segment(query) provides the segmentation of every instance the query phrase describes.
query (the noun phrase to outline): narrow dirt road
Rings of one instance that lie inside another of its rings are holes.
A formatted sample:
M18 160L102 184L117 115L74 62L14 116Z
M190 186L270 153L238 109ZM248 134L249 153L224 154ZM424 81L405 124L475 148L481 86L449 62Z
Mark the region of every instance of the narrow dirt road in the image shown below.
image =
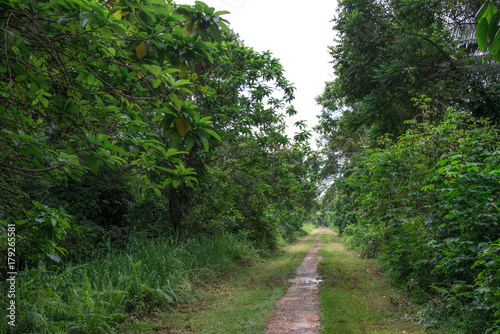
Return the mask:
M319 333L319 328L318 285L321 280L317 272L317 267L321 257L315 256L321 245L319 241L320 233L315 240L315 244L306 256L297 271L294 279L289 280L293 284L284 296L277 302L275 311L272 313L265 331L268 334L283 334L287 333L310 334L315 334Z
M314 229L310 234L287 246L266 260L252 266L241 268L212 286L207 291L207 298L200 300L196 303L180 307L174 312L169 311L154 320L169 325L163 331L154 333L251 334L316 334L359 333L400 334L406 333L419 334L443 334L448 332L427 328L414 321L418 308L410 303L405 297L391 287L381 274L376 259L362 259L354 252L347 250L342 242L342 238L330 229ZM292 285L286 284L287 279Z

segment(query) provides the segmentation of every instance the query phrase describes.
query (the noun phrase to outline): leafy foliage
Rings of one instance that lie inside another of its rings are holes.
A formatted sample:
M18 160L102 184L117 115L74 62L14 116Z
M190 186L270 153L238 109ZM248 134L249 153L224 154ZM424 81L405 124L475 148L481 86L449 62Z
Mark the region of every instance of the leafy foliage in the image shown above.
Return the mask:
M191 94L192 83L187 76L187 68L197 60L205 58L210 46L207 42L183 37L181 27L183 17L170 5L157 1L145 6L140 2L129 1L112 3L57 1L32 2L27 6L19 1L10 3L3 17L6 28L4 50L8 57L3 60L2 68L3 100L2 110L3 128L2 145L5 158L1 167L15 176L36 176L45 180L60 182L70 177L79 180L85 170L97 171L100 162L113 167L120 164L124 168L141 172L156 166L159 172L168 173L160 164L181 164L175 155L184 154L170 144L168 132L173 126L182 136L186 131L179 124L186 128L200 119L195 107L187 102L181 103L180 98ZM218 16L207 15L205 28L214 31L213 22ZM12 181L2 186L7 190L22 193ZM190 47L192 52L186 54L172 51L181 47Z
M192 141L193 149L187 163L194 169L199 177L199 185L191 190L185 187L173 195L177 199L170 201L175 206L170 212L178 212L184 230L198 231L204 233L218 233L225 231L236 233L245 231L252 240L265 247L274 248L281 237L291 239L300 229L315 203L318 161L316 153L309 148L307 132L300 132L292 142L284 133L286 127L285 116L295 114L294 110L289 104L293 99L294 87L285 79L283 66L268 52L257 52L243 45L236 36L228 35L225 43L220 45L213 63L199 64L195 70L199 82L208 88L196 93L200 113L214 120L214 128L221 138L210 140L211 151L197 150L200 144Z
M231 34L221 14L200 1L194 6L179 6L161 1L118 1L114 2L50 0L26 4L22 1L5 2L3 45L6 56L2 61L3 104L0 108L2 120L2 157L0 186L6 190L3 221L10 222L26 220L24 212L31 211L33 200L50 202L54 207L62 207L79 222L106 228L133 228L133 222L126 224L124 220L130 207L150 196L157 197L157 207L166 207L169 213L159 218L157 234L173 230L180 235L188 217L190 194L211 165L217 168L219 154L228 157L243 146L252 146L253 157L241 157L238 167L267 158L269 148L276 150L292 145L283 133L285 126L283 108L290 115L296 111L287 105L292 101L294 88L284 77L282 65L268 52L258 53L243 45ZM304 177L307 172L304 168L294 182L307 188L309 204L315 196L312 185L316 181ZM297 142L307 153L294 159L296 163L312 154L306 142L310 135L305 132L298 135ZM255 165L254 175L274 168L263 161ZM29 220L22 230L36 230L36 220ZM266 207L279 204L265 203L256 207L259 218ZM260 190L256 193L265 202L271 198ZM272 93L276 88L284 91L281 99ZM288 233L292 234L301 229L297 224ZM246 213L244 219L254 214Z
M325 90L317 100L324 107L318 129L323 138L319 141L326 159L323 169L323 177L333 181L323 197L322 219L343 233L346 244L367 257L380 257L389 277L417 299L428 304L427 312L420 313L421 321L431 325L443 320L452 322L457 332L478 333L499 332L497 275L498 264L494 255L498 242L499 200L498 65L496 61L497 2L489 1L484 4L474 1L430 1L409 2L349 0L339 2L339 12L333 23L340 36L336 45L331 47L336 79L326 85ZM489 46L490 55L484 53Z
M161 195L161 189L182 185L193 186L193 170L186 167L181 157L190 151L182 142L186 137L195 138L208 150L208 137L220 137L211 129L210 117L201 118L191 97L194 89L201 89L189 74L197 62L214 59L209 55L213 47L210 32L218 31L224 20L212 9L200 2L193 8L175 6L161 1L114 1L2 1L2 39L3 57L0 64L0 115L2 122L0 145L2 155L0 186L5 192L2 196L2 221L19 223L19 233L26 234L38 230L39 219L31 214L37 212L32 203L44 201L49 194L61 194L61 188L70 185L74 189L85 189L91 172L97 173L105 168L129 175L141 188ZM69 199L62 203L49 199L55 205L69 205L69 211L78 219L89 219L102 226L121 225L120 219L127 211L125 201L131 199L125 184L115 184L100 190L82 191L79 195L89 194L87 212L81 212L84 198ZM182 27L195 18L200 26L197 35L184 36ZM36 247L28 238L20 247L28 252L38 252ZM47 243L52 243L56 234L47 233Z
M20 327L10 329L16 332L57 333L110 333L131 317L199 298L201 294L195 287L199 276L208 277L253 259L258 251L264 253L304 232L301 228L316 206L319 157L309 146L309 135L303 122L296 123L299 131L292 140L285 135L285 116L296 113L292 105L294 87L285 79L283 66L268 52L257 52L240 42L222 17L227 11L217 11L198 0L194 6L178 5L171 1L143 0L102 1L98 0L0 0L1 14L0 107L0 237L0 249L7 249L7 224L15 224L20 288L19 310Z
M394 143L386 143L383 149L368 149L364 151L362 160L346 165L350 175L346 177L349 187L342 187L330 208L334 209L341 205L340 216L354 215L356 220L332 220L334 224L342 228L349 242L366 256L375 256L382 253L384 263L397 281L422 299L430 295L435 304L446 308L446 313L460 319L467 330L478 333L488 328L496 328L497 316L494 305L499 289L492 273L496 260L490 257L500 237L498 226L500 197L499 188L499 132L483 120L475 119L462 112L450 112L443 123L434 126L426 122L417 123ZM349 207L341 207L345 197L356 196L356 202Z
M489 51L497 61L500 61L500 36L499 32L500 28L499 24L500 20L500 15L496 6L491 1L487 1L483 5L476 15L475 20L476 18L477 24L476 35L479 48L483 53L488 48Z
M324 110L320 118L319 130L330 149L325 153L329 155L330 175L338 173L343 158L349 158L349 154L356 151L356 143L361 142L368 145L387 133L395 137L404 133L407 128L403 121L421 117L421 110L413 104L412 98L424 95L430 97L435 104L441 106L459 106L470 111L475 117L487 117L493 120L498 120L499 93L498 68L491 57L477 52L477 43L472 43L467 27L475 25L474 16L481 4L474 1L456 1L446 2L430 0L414 2L404 1L347 0L339 2L339 11L334 20L334 28L339 35L334 46L330 47L336 77L334 81L327 83L323 94L317 98ZM441 121L444 108L435 108L434 113L428 116L430 121ZM346 153L340 157L339 151Z

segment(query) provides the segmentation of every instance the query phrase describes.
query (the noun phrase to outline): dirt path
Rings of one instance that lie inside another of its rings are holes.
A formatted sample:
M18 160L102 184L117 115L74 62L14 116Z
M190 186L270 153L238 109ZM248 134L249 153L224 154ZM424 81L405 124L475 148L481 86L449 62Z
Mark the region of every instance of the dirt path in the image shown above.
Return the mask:
M315 240L315 244L306 256L297 271L294 279L289 280L293 284L284 296L277 302L275 311L272 313L265 331L268 334L283 334L287 333L310 334L315 334L319 333L319 329L318 286L321 280L317 272L317 266L321 258L315 256L321 245L319 241L320 233Z
M390 286L380 273L376 259L369 260L360 258L356 253L346 250L341 238L331 230L324 228L313 232L292 245L288 245L268 259L252 266L241 268L207 289L207 297L195 303L179 307L175 312L169 311L151 319L152 326L156 326L160 323L166 324L162 330L154 333L195 333L212 334L229 333L262 334L264 329L266 334L312 334L325 333L436 334L451 333L427 328L413 321L419 309ZM291 277L292 286L285 284L284 280ZM140 332L131 330L126 333L136 333ZM323 282L319 285L320 275Z

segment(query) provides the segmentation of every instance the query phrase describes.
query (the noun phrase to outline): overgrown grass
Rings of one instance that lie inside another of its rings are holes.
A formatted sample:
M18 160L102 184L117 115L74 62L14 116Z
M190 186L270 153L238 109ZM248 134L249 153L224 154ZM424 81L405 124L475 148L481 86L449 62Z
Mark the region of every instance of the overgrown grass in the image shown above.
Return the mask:
M112 333L114 328L131 317L153 313L175 304L192 302L204 294L199 290L198 282L212 280L224 271L233 270L239 265L257 260L257 252L249 241L230 234L222 234L211 237L200 237L181 242L168 238L148 240L145 236L137 235L132 237L128 246L122 250L110 248L106 255L95 261L78 265L69 264L62 270L53 270L42 266L21 273L18 280L18 304L17 327L10 327L11 333L93 333Z
M389 286L379 273L375 260L362 259L354 253L346 250L340 237L332 231L325 229L319 241L324 245L317 254L323 257L318 268L323 278L323 283L320 284L320 293L319 297L320 307L321 333L438 333L440 332L423 327L413 321L416 311L413 305Z

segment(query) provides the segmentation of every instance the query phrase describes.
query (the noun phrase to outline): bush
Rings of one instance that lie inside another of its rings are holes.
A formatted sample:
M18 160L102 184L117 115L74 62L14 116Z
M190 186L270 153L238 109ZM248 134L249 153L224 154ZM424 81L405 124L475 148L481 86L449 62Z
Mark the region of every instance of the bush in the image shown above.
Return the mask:
M486 121L470 117L467 113L450 110L444 122L437 124L410 122L413 127L394 144L384 138L379 141L380 148L368 149L356 160L348 166L343 180L337 181L338 194L330 206L331 213L326 215L331 223L343 231L347 244L366 256L375 256L381 252L383 263L393 279L420 300L425 300L434 305L438 305L436 315L455 319L455 324L465 331L477 333L488 331L499 332L500 314L497 309L500 292L500 262L498 258L498 241L500 237L500 137L499 131ZM352 205L349 198L357 198Z

